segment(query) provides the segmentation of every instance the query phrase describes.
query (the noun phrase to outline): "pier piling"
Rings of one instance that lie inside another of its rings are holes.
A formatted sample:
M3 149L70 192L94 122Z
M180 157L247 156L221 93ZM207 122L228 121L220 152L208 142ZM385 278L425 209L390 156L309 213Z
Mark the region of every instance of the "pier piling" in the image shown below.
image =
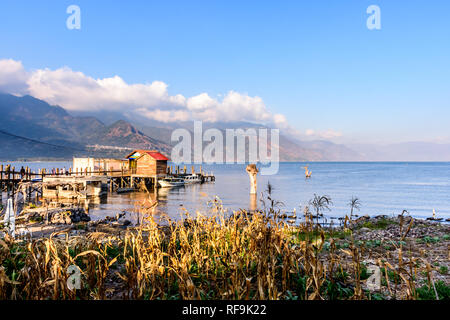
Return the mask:
M249 164L246 168L247 173L249 174L250 182L250 194L256 194L257 192L257 174L259 171L256 166L255 164Z

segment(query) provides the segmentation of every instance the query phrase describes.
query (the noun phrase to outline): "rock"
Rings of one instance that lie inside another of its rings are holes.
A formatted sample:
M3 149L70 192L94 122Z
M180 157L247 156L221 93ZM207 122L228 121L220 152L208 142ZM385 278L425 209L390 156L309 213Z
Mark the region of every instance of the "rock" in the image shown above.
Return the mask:
M122 213L118 214L116 214L116 220L118 220L125 216L126 214L126 213L124 210Z
M372 230L368 228L364 227L358 230L362 233L371 232Z
M444 219L442 218L438 218L428 217L430 218L426 218L426 220L431 221L441 221Z
M69 224L82 222L87 222L91 220L89 216L87 215L83 209L75 209L63 210L59 209L61 210L53 210L48 212L49 217L48 217L50 222L54 224ZM45 219L46 212L44 212L42 218ZM42 212L41 215L42 217Z
M131 224L131 221L129 220L125 220L122 224L123 226L127 226Z
M370 220L370 216L366 215L361 217L360 217L354 221L357 223L362 223L368 221L366 220Z
M127 226L131 225L131 221L129 220L125 220L121 222L119 221L112 222L112 223L113 226L117 226L122 228L126 228Z

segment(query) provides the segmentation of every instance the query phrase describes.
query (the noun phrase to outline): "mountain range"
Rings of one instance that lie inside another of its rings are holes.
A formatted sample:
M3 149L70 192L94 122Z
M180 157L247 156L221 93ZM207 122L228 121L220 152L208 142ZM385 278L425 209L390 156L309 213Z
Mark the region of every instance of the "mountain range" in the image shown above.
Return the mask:
M88 114L70 113L60 106L54 106L28 95L21 97L0 93L0 160L33 159L70 159L74 156L122 157L133 149L156 149L170 156L171 149L175 143L170 140L173 129L184 128L193 132L193 122L162 123L154 120L136 119L125 119L118 113ZM280 161L450 161L450 145L419 142L381 146L364 144L348 146L321 140L311 141L303 141L280 134ZM208 123L204 121L202 129L215 128L224 132L227 129L265 128L263 125L245 122Z
M106 125L95 117L81 117L73 116L60 106L52 106L45 102L30 96L17 97L9 94L0 94L0 154L0 159L7 160L14 160L20 158L46 158L69 159L73 156L90 156L117 157L124 156L124 148L133 149L157 149L166 153L170 152L171 146L145 135L128 122L124 121L117 121L110 125Z

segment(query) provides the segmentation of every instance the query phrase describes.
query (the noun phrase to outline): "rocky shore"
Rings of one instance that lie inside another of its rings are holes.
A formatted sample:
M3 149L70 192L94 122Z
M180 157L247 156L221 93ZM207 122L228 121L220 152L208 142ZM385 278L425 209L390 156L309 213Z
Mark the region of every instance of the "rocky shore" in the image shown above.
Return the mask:
M443 283L448 287L450 283L450 224L427 220L417 219L407 216L390 217L383 215L373 217L363 216L342 227L336 228L332 231L328 229L337 238L336 247L344 251L351 248L353 243L361 251L365 264L373 264L388 263L393 268L388 272L391 289L383 278L385 285L380 291L386 300L394 297L392 290L395 286L395 280L399 273L395 270L401 270L410 262L414 262L416 284L426 285L430 280L429 275L433 283ZM351 259L342 254L343 258L348 260L348 264L352 263ZM430 270L428 274L423 271Z
M37 207L25 208L16 218L16 233L19 238L39 238L48 236L54 233L68 232L70 236L88 235L93 232L102 232L115 234L131 226L131 221L127 219L127 212L122 212L113 216L107 216L102 219L93 221L85 209L77 206L58 204L57 206L51 207Z
M365 216L355 220L354 229L359 240L399 240L404 235L412 220L412 224L406 235L407 238L419 239L428 237L433 238L441 238L450 237L450 224L433 221L418 219L414 219L409 216L398 216L394 218L383 215L374 217Z

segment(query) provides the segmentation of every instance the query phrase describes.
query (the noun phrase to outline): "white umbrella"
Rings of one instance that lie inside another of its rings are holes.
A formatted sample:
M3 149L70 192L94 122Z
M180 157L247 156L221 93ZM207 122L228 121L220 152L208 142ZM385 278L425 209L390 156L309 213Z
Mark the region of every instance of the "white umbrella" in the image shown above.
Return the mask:
M10 235L13 237L15 237L15 214L14 212L12 199L8 199L7 203L7 207L4 218L4 224L7 228L8 227Z

